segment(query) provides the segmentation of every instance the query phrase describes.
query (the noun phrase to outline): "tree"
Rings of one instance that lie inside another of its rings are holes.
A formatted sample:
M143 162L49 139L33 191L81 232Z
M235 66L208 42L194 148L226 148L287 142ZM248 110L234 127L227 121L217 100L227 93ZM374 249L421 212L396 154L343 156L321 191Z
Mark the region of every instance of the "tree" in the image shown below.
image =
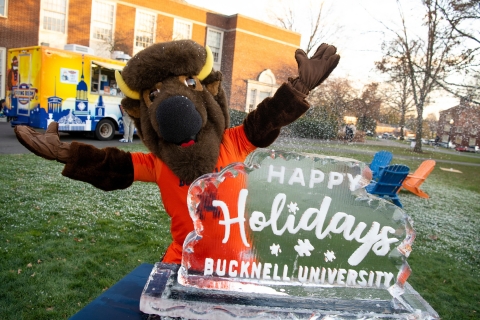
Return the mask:
M417 31L409 28L405 16L400 7L400 1L397 0L400 15L401 27L399 31L388 28L394 35L394 39L386 43L382 47L384 58L378 63L386 70L394 70L393 66L405 63L406 73L411 90L417 114L416 123L416 142L414 152L422 152L421 138L422 134L423 110L429 96L433 90L440 88L439 82L463 67L468 63L470 57L458 54L458 49L461 43L459 35L453 32L441 13L440 6L446 4L448 0L421 0L425 10L425 15L423 19L423 36L419 35Z
M398 125L400 122L400 115L397 111L390 107L385 103L380 107L379 113L378 122L385 124L394 125Z
M346 113L349 109L349 104L356 95L354 90L350 83L347 79L330 78L322 84L321 88L317 88L310 92L308 98L312 111L308 114L315 118L319 118L327 114L331 118L336 119L337 123L337 128L343 124L343 119Z
M352 100L349 104L349 108L352 113L357 117L357 123L356 128L362 131L366 131L369 130L373 132L376 130L376 122L379 118L380 108L382 101L378 91L379 87L379 84L374 82L366 85L360 96Z
M438 85L452 94L464 100L470 101L476 104L480 104L480 73L478 69L479 63L477 58L480 47L480 0L452 0L445 2L439 2L438 7L443 16L448 23L452 33L459 37L462 41L461 55L463 56L466 63L462 67L461 76L451 80L447 79L438 79Z
M445 3L439 3L439 8L452 29L460 35L473 41L480 45L480 30L474 27L473 22L480 19L480 0L451 0Z
M307 37L303 48L307 55L313 54L319 45L324 42L329 42L340 36L343 27L335 23L331 23L328 18L332 16L331 8L326 6L325 1L310 1L306 4L298 5L297 1L282 0L277 2L275 6L272 7L269 15L272 23L288 30L302 33L302 35ZM309 21L308 30L301 30L301 26L305 21Z
M385 90L384 99L389 108L399 115L399 120L396 124L400 125L400 139L404 141L405 118L407 114L412 112L414 106L412 93L412 89L409 83L408 71L406 59L401 59L389 64L381 62L377 62L376 65L377 69L384 73L389 74L390 78L387 82L388 86L388 90Z

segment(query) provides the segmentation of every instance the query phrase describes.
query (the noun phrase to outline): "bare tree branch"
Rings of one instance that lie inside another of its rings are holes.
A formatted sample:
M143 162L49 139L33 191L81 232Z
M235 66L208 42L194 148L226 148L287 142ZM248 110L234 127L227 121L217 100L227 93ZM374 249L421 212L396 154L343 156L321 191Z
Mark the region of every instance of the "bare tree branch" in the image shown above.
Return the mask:
M404 65L405 75L409 80L410 91L415 105L417 116L415 124L416 130L416 143L414 151L421 152L421 144L423 121L423 111L431 92L436 89L442 88L439 83L454 72L465 67L473 59L467 55L459 56L458 51L461 45L460 36L446 23L439 7L439 3L444 4L446 0L421 0L426 12L423 20L424 34L415 34L409 28L399 0L397 0L401 25L400 31L389 29L394 35L394 39L383 44L384 58L377 65L378 70L391 75L398 75L399 68ZM398 83L402 78L397 78Z
M472 20L480 20L480 1L478 0L460 1L462 0L451 0L444 4L440 3L438 7L440 11L448 22L453 30L463 37L470 39L480 44L480 40L479 36L460 28L460 24L467 21Z
M297 32L301 32L306 44L302 47L309 57L322 42L328 42L339 35L344 26L329 22L327 18L332 14L330 8L326 8L325 1L309 1L308 5L299 6L292 1L278 1L278 5L271 9L270 18L274 24L286 29ZM307 19L309 23L309 30L301 30L301 27Z

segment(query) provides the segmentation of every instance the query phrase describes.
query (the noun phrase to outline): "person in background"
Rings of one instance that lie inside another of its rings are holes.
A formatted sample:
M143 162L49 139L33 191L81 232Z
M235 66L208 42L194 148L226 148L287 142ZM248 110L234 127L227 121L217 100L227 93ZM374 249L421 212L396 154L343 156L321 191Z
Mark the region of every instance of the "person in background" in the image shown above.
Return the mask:
M8 109L6 105L6 99L0 99L0 117L2 117L2 118L6 116L7 120L7 122L11 121L12 117L9 117L6 113L6 112Z
M6 100L4 99L0 99L0 114L1 112L0 116L4 116L3 115L4 111L3 113L6 104Z
M0 99L0 117L2 117L6 116L7 120L7 122L9 122L15 118L7 115L9 114L7 113L9 110L9 109L6 104L6 99Z
M124 130L124 134L123 138L118 141L122 142L127 143L132 143L133 141L133 136L135 129L134 121L131 118L124 110L122 106L120 106L122 113L123 122Z
M345 128L345 138L347 142L352 142L354 135L354 131L353 124L347 124Z

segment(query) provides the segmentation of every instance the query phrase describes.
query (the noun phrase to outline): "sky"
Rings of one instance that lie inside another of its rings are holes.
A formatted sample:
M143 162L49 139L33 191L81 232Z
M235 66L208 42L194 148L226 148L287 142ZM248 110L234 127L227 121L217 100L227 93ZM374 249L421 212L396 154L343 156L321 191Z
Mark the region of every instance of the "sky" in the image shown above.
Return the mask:
M375 81L380 81L384 78L375 69L374 62L381 59L381 45L384 40L389 38L393 35L385 26L393 28L399 25L399 9L396 0L325 0L324 10L326 21L331 28L329 35L325 38L325 42L336 46L341 57L339 64L332 76L349 78L357 89L361 89L363 85ZM301 48L306 48L306 36L310 31L310 3L320 3L320 0L242 0L238 1L216 0L185 0L190 4L228 15L240 14L264 21L269 23L273 12L282 10L282 3L292 3L296 5L295 9L303 16L299 20L305 22L298 25L298 31L302 36ZM424 108L424 118L430 113L434 113L438 116L438 111L458 105L458 99L445 94L434 97L432 104ZM420 22L420 15L423 11L420 6L420 0L401 0L402 8L407 18L407 24L418 26Z

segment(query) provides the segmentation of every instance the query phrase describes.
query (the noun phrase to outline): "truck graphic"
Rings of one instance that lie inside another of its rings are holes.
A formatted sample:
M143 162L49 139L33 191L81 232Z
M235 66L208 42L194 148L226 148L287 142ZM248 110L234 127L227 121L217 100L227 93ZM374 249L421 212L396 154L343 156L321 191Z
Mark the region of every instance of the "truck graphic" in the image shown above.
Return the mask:
M59 122L59 131L73 134L91 132L98 140L109 140L113 138L116 131L123 134L123 121L120 106L123 95L117 87L114 74L116 70L121 71L126 62L93 56L76 52L40 46L13 49L8 51L7 61L11 62L11 69L7 71L8 76L5 115L14 118L12 125L27 125L34 128L45 129L53 121Z

